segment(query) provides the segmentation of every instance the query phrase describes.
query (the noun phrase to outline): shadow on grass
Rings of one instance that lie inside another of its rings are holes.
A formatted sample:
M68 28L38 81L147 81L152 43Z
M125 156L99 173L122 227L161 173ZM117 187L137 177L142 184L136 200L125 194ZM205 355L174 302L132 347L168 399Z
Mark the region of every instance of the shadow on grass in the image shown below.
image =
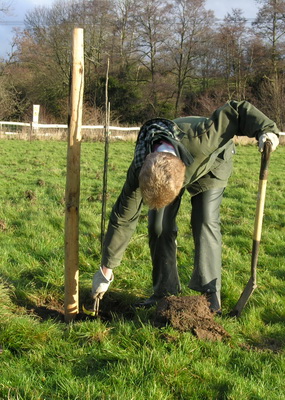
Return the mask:
M262 336L261 336L257 339L251 340L251 343L243 343L239 346L243 349L247 351L251 351L263 353L281 353L284 351L285 343L285 339L279 335L277 334L278 335Z
M106 322L119 319L126 320L134 320L137 313L137 310L132 305L138 301L138 299L135 295L120 291L108 291L100 302L99 317L102 321L106 321ZM93 309L93 301L90 295L90 290L82 290L80 298L82 299L82 303L80 307L80 313L77 315L76 320L84 320L88 317L88 319L95 319L93 317L86 316L82 311L82 304L87 309Z
M104 297L100 302L99 316L97 317L104 322L110 322L114 320L134 320L137 313L133 306L137 299L136 297L120 292L111 291L106 293ZM38 317L43 321L51 319L57 322L64 322L64 305L62 302L53 300L51 301L47 300L44 304L38 305L26 299L25 303L25 307L29 313ZM93 303L89 292L83 290L80 296L81 302L79 306L79 312L75 317L74 322L93 320L97 318L85 314L82 309L83 304L87 310L93 308ZM149 311L147 315L151 315Z
M7 295L15 306L26 310L28 315L38 317L40 321L45 321L51 319L57 322L64 322L65 318L64 301L63 299L51 294L59 291L64 293L64 288L53 287L50 293L41 294L39 291L43 284L39 270L32 270L27 274L21 275L21 286L17 281L13 281L3 274L0 274L1 279L8 291ZM139 299L134 295L120 291L108 291L100 302L99 314L98 318L103 321L111 321L120 319L129 320L133 320L137 313L133 306ZM76 315L75 322L90 320L94 320L94 317L84 314L82 306L84 305L86 309L93 309L93 301L91 297L90 289L84 288L79 288L79 313ZM22 288L23 280L26 285L30 279L35 282L34 286L37 290L38 295L30 295ZM149 310L140 310L140 317L146 315L147 319L150 314Z

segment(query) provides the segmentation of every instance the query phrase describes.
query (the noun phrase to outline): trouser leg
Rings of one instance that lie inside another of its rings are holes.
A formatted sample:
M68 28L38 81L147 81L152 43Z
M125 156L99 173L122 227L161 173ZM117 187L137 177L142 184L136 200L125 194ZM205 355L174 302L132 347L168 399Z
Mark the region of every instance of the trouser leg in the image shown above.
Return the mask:
M176 294L180 292L181 288L180 282L178 274L176 255L177 253L177 246L176 241L178 229L176 223L176 217L181 201L182 193L173 203L161 210L149 210L149 223L148 227L149 237L149 243L153 269L152 272L154 296L159 297L171 294Z
M224 188L219 189L212 189L192 197L191 200L192 205L191 222L195 248L194 265L194 270L190 282L189 287L194 290L201 292L213 292L220 291L221 287L221 262L222 240L220 226L220 209Z

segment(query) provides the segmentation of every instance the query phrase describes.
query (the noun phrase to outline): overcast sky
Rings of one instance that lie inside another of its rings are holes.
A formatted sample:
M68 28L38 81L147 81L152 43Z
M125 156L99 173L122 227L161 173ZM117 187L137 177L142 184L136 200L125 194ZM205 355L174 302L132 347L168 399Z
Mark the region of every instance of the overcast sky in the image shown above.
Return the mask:
M43 5L49 7L53 4L54 0L10 0L11 4L11 11L9 16L5 15L0 15L0 35L1 39L0 56L2 58L6 58L8 53L11 51L11 46L15 28L20 29L24 27L23 22L26 12L32 10L34 7ZM214 11L216 18L222 19L226 14L231 12L233 8L239 8L243 10L245 18L252 19L255 17L257 10L257 4L255 0L240 0L234 4L231 0L206 0L206 9L210 9Z

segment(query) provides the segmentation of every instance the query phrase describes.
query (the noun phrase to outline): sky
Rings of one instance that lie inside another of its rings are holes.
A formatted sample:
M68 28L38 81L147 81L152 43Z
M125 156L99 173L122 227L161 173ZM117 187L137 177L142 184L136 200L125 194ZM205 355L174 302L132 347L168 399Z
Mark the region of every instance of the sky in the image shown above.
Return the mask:
M259 8L255 0L241 0L237 1L227 0L206 0L206 4L205 8L213 10L217 18L222 19L226 14L231 12L233 8L239 8L244 12L243 16L248 19L255 18L258 8Z
M11 8L10 15L4 15L0 14L0 57L1 58L7 59L11 50L11 46L13 41L14 29L22 29L24 26L23 22L26 12L33 10L37 6L42 6L51 7L55 0L0 0L0 4L7 2L11 3ZM257 10L257 5L255 0L240 0L236 3L230 0L206 0L205 7L206 9L210 9L214 11L215 15L218 19L222 19L227 13L231 13L233 8L238 8L242 9L244 13L243 16L248 19L252 19L255 18Z

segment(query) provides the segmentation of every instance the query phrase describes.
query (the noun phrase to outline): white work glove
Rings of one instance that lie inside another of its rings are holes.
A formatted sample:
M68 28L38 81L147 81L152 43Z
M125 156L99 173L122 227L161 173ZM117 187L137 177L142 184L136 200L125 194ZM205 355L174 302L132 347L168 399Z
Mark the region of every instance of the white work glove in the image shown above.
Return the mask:
M112 273L112 277L110 280L106 278L104 274L103 275L102 267L100 267L100 269L94 274L93 278L92 291L92 295L93 299L98 299L96 298L102 299L105 293L108 289L110 285L110 283L114 280L114 276Z
M269 140L271 142L272 146L272 151L274 151L277 147L279 144L279 139L277 135L269 132L270 133L265 133L260 136L258 142L259 151L262 152L263 152L264 144L266 140Z

